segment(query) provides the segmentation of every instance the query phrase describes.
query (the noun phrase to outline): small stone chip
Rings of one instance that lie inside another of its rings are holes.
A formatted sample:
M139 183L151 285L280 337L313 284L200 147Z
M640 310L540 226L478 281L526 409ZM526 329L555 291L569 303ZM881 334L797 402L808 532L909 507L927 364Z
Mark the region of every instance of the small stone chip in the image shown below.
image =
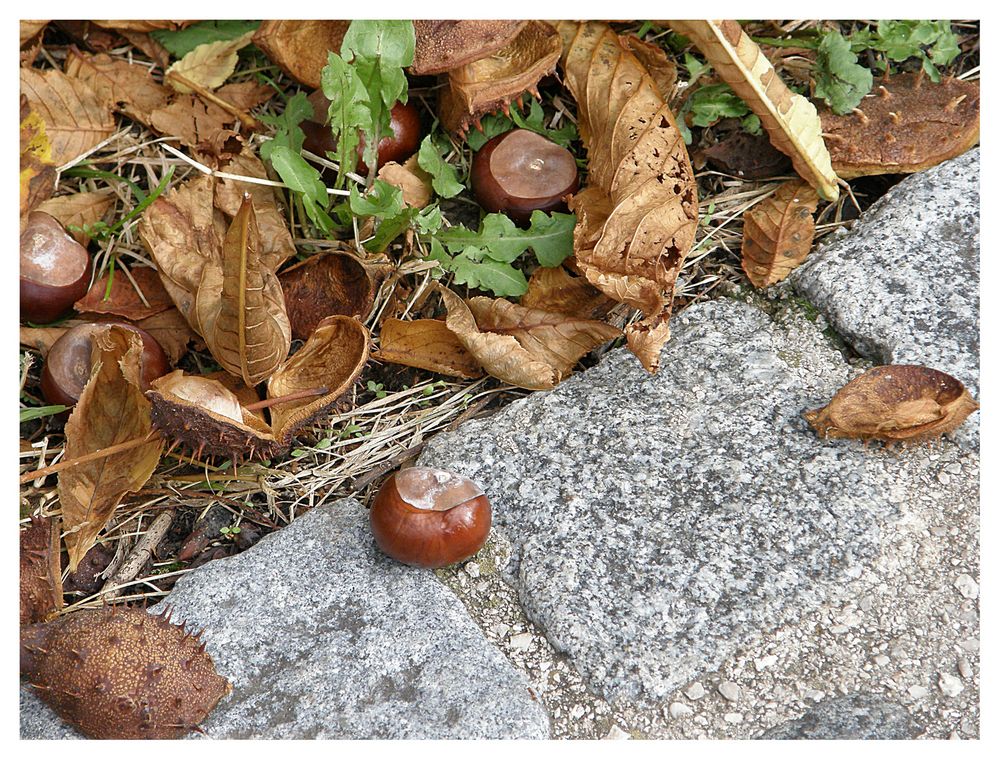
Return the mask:
M769 655L755 659L755 666L757 671L760 672L774 665L777 661L777 655Z
M876 665L883 667L890 662L890 658L885 655L878 655L873 658Z
M681 702L672 702L669 707L669 714L671 718L679 718L688 716L693 714L694 710L689 706Z
M927 696L929 692L927 688L919 685L915 685L908 688L908 692L910 696L914 699L921 699Z
M622 729L617 724L613 724L607 735L605 735L604 739L611 740L628 740L632 738L631 735Z
M530 648L532 641L532 637L530 633L520 633L511 637L509 645L512 649L521 650L526 650Z
M724 720L729 723L734 724L738 724L743 722L744 718L742 713L735 712L731 712L724 715Z
M719 693L728 701L735 702L739 699L740 693L740 687L735 683L727 681L724 681L719 684L718 689Z
M971 599L976 599L979 594L979 585L972 576L965 574L959 575L954 584L955 587L964 598Z
M695 682L688 687L684 692L685 696L692 700L698 700L705 696L707 692L700 682Z
M942 673L939 678L938 685L942 693L949 697L955 697L964 690L964 686L959 678L953 675Z
M957 662L957 666L959 673L962 678L967 680L974 674L971 666L967 659L960 657Z

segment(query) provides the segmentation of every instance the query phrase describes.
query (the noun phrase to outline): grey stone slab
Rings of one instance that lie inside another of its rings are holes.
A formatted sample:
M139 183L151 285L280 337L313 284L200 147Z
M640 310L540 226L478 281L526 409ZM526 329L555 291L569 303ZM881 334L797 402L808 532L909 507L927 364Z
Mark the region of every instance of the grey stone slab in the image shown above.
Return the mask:
M761 735L760 739L783 740L801 739L820 740L903 740L916 738L921 732L919 727L907 711L900 705L877 696L857 693L823 700L796 720L777 726Z
M715 669L756 634L799 617L861 571L879 551L880 523L897 513L897 505L920 494L944 500L940 485L914 451L898 453L852 441L822 441L804 422L801 411L823 405L849 378L849 367L812 322L789 313L776 319L754 306L725 298L691 307L673 320L673 337L663 351L660 373L651 377L626 350L612 351L594 368L570 378L552 392L532 394L487 419L470 422L429 442L419 463L453 469L478 481L494 504L494 522L510 537L514 556L504 572L528 614L555 647L568 655L594 691L609 698L656 702L701 673Z
M980 152L978 147L954 159L903 180L863 214L850 231L826 239L789 278L794 287L824 313L829 322L859 353L881 364L902 363L924 364L956 376L977 396L979 381L979 344Z
M548 716L529 694L527 681L485 637L468 616L462 604L430 571L406 567L380 554L371 537L365 508L351 499L314 509L238 556L211 562L182 578L164 602L174 609L174 618L204 629L203 638L219 672L232 681L234 693L223 700L202 726L210 738L547 738L549 729ZM21 718L23 738L56 738L66 730L50 710L30 694Z

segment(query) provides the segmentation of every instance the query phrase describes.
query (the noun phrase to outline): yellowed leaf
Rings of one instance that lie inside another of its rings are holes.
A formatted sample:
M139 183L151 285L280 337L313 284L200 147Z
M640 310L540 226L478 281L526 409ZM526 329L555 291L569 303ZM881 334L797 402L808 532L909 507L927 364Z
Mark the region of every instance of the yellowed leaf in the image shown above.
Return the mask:
M92 374L65 427L65 460L71 460L102 449L149 435L152 429L149 403L141 389L139 374L142 342L138 334L123 328L111 326L95 334ZM163 444L161 439L155 438L148 443L75 466L59 474L58 489L71 573L90 548L126 493L138 491L147 481L158 463Z
M815 230L813 215L818 203L818 194L803 180L796 179L782 184L775 193L744 213L742 253L742 267L750 280L757 288L764 288L779 282L804 261L811 249Z
M56 178L55 167L53 166L51 145L47 135L45 123L39 115L30 109L27 99L23 95L21 101L19 188L19 208L22 226L30 213L52 194Z
M210 90L218 88L232 75L238 62L238 51L250 43L255 31L251 31L235 39L212 42L199 45L169 67L165 74L165 81L176 91L182 93L192 93L191 88L182 82L186 80ZM183 79L178 79L177 74Z
M113 207L116 197L110 188L95 191L78 193L50 198L38 206L38 210L46 213L53 217L63 225L76 241L85 246L89 243L89 237L82 231L83 227L101 221L107 212ZM68 229L70 225L81 228L77 231Z
M833 170L829 153L823 140L820 120L814 105L805 98L792 92L783 82L759 47L745 34L737 20L719 21L670 21L671 28L692 40L720 76L759 118L773 145L791 158L795 170L826 200L836 201L839 195L837 174Z
M482 377L483 370L480 364L442 320L426 319L407 321L387 317L382 323L379 338L380 344L375 358L380 361L415 367L446 375L472 379Z

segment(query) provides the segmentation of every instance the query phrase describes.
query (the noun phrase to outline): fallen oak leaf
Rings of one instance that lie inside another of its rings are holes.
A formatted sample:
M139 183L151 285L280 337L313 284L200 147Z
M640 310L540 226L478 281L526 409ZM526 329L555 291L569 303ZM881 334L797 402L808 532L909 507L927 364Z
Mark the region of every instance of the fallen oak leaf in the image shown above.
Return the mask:
M126 493L138 491L149 478L158 463L163 443L159 436L152 436L150 406L140 387L140 359L143 348L141 339L136 333L119 327L110 326L94 335L93 372L65 427L65 461L71 461L90 453L135 440L149 440L137 446L77 465L61 473L58 480L58 490L71 573L90 548Z
M145 318L173 308L173 303L156 270L149 267L134 267L127 274L119 268L113 274L107 273L96 280L85 296L73 305L78 312L89 312L97 314L112 314L124 317L130 320L141 320Z
M718 74L759 118L773 145L791 158L793 166L799 175L813 186L821 197L835 202L839 195L837 174L833 170L829 154L823 140L820 122L815 106L803 97L792 92L783 82L759 47L746 35L737 21L668 21L675 32L691 38Z
M234 72L238 62L238 51L250 44L255 31L250 31L234 39L207 43L198 46L168 68L165 73L165 81L176 91L184 94L191 93L192 89L186 82L192 82L212 91L223 84Z
M743 217L742 268L755 287L764 288L781 281L805 260L811 249L815 231L814 213L819 199L814 189L803 180L795 179L784 183L771 195L746 212Z
M551 389L569 374L578 360L594 348L620 335L618 329L604 323L519 306L503 299L479 297L465 301L443 286L440 290L447 312L446 325L490 375L510 384L533 390Z
M380 345L373 357L379 361L414 367L441 374L469 379L483 376L483 367L442 320L424 319L406 321L389 317L382 322L379 337Z

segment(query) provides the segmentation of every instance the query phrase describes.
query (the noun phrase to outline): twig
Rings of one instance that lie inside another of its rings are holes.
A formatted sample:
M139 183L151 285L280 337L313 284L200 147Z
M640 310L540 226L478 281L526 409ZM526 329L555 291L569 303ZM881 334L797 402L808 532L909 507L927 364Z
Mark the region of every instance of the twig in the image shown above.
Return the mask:
M119 587L133 580L152 555L152 553L163 538L173 521L175 514L175 510L169 510L158 515L117 571L104 585L102 589L102 595L109 600L119 595Z
M45 468L26 473L20 477L20 484L24 484L37 478L41 478L84 463L114 455L156 440L161 435L156 431L151 431L147 436L136 438L71 459L63 461Z

